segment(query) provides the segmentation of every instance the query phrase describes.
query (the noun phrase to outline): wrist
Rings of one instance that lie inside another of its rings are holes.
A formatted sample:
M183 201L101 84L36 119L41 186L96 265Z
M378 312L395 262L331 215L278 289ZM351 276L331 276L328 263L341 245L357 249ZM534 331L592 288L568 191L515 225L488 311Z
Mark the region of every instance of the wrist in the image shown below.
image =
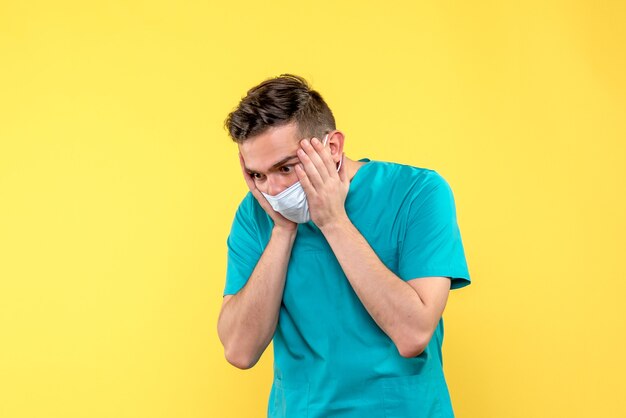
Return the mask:
M348 229L353 226L349 218L345 215L334 219L330 222L328 222L322 226L319 227L322 232L325 236L332 235L336 233L344 232Z
M297 232L297 224L294 224L294 226L285 226L275 225L272 230L271 235L279 239L286 239L292 241L294 240Z

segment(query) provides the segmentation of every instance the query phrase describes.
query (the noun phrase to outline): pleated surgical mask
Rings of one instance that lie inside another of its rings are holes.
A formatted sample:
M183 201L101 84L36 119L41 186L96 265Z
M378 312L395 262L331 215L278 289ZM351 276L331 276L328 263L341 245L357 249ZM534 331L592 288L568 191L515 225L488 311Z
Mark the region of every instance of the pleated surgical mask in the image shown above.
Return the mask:
M289 220L296 223L306 223L311 219L306 194L299 180L293 185L274 196L264 193L262 193L274 210ZM323 141L323 145L326 146L328 135L327 133ZM343 158L342 158L337 169L338 172L343 162Z

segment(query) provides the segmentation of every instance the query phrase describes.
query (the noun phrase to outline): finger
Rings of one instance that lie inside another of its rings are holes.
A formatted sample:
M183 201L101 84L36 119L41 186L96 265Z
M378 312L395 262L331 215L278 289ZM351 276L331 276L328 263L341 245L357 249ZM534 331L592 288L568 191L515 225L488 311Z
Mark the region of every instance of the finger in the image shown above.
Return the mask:
M296 174L308 198L313 197L317 193L302 165L303 164L296 164L295 166Z
M296 151L302 165L303 169L311 183L317 190L324 185L324 181L316 167L311 160L306 152L301 148Z
M330 177L335 177L337 172L337 168L336 164L333 159L332 154L330 149L330 145L326 146L314 137L311 142L311 143L318 153L327 170Z
M319 173L322 179L325 180L329 177L329 172L320 155L320 152L323 151L323 145L315 137L311 141L304 139L306 140L301 141L301 147L307 154Z
M239 154L239 158L242 171L247 185L250 191L253 195L256 200L259 204L265 211L275 222L279 219L283 220L286 222L290 222L279 213L275 211L269 202L262 193L256 186L256 184L253 179L248 172L245 167L245 163L240 152Z
M282 216L274 211L274 210L269 202L262 193L257 187L253 179L247 171L240 155L240 159L242 163L242 169L245 181L250 191L254 197L263 209L269 214L275 214L278 216Z
M255 189L251 189L251 192L261 207L269 214L276 213L269 202L268 201L265 197L258 189L254 188Z
M240 152L239 157L242 170L247 186L254 196L264 208L271 207L268 202L257 187L253 179L245 167L245 163Z
M247 185L250 191L254 192L256 190L256 186L253 179L252 178L248 172L245 166L245 163L241 154L240 152L239 154L239 158L242 172Z

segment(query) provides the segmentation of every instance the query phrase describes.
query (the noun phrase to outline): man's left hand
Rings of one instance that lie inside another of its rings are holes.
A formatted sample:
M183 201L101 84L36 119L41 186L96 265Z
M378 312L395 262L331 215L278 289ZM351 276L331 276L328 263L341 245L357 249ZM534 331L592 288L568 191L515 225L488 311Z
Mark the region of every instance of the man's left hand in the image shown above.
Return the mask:
M345 210L345 201L350 184L343 162L338 172L328 146L326 148L316 137L310 140L305 139L300 142L301 147L297 153L301 163L296 166L296 173L307 196L311 218L320 229L335 222L341 222L348 219Z

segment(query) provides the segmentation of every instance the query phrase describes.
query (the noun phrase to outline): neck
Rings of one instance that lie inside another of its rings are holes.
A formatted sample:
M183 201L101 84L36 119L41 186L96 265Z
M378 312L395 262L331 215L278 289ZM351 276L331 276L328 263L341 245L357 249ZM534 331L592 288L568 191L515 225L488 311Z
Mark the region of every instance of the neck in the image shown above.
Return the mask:
M343 169L346 170L347 176L348 174L348 179L351 181L354 176L358 170L359 170L362 165L366 164L365 162L357 161L351 159L344 155L343 165Z

